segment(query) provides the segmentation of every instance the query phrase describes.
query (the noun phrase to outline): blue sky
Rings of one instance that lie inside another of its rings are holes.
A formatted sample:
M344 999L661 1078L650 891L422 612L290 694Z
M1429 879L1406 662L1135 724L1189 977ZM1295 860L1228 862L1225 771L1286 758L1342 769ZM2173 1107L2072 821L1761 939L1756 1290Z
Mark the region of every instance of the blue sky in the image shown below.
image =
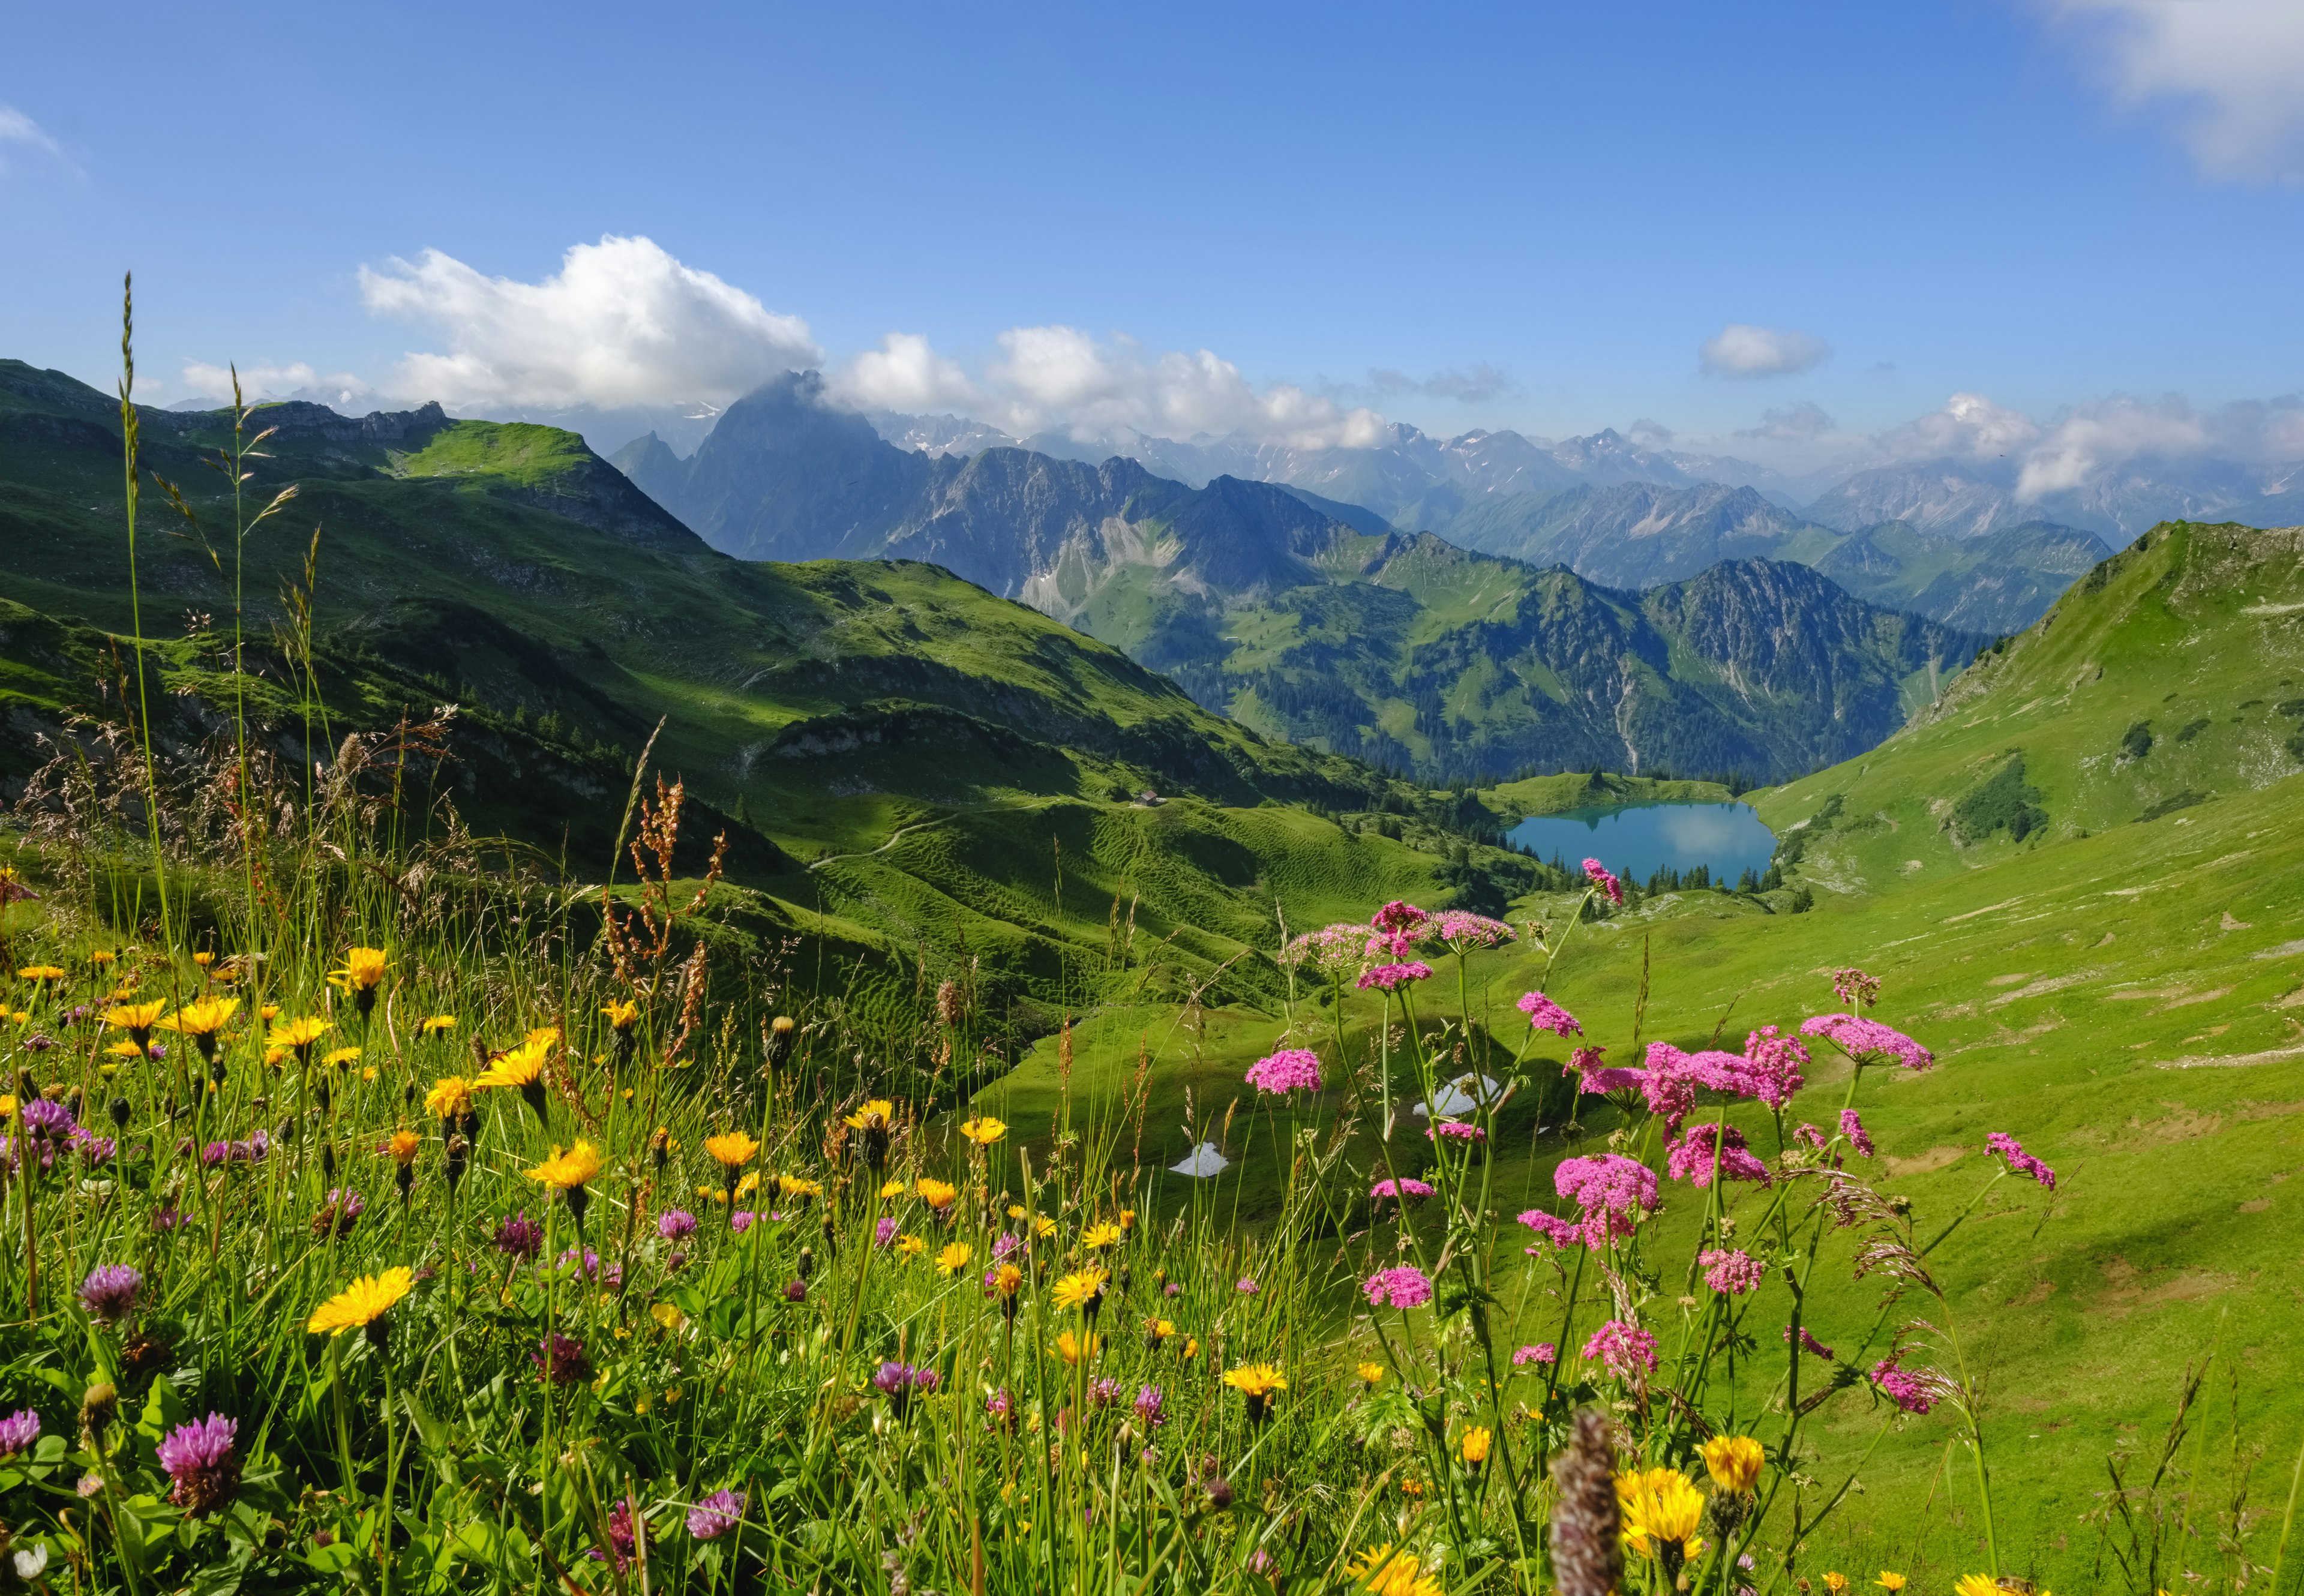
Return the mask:
M1156 357L1213 351L1242 386L1283 430L1362 406L1447 434L1478 424L1559 435L1646 419L1715 441L1817 406L1842 436L1892 428L1965 390L2038 417L2120 393L2207 405L2291 394L2304 360L2298 301L2304 28L2257 0L2091 0L1855 5L1398 6L598 7L35 8L15 15L0 80L0 352L109 380L122 268L138 272L141 364L165 400L188 395L187 363L303 364L402 395L409 352L464 352L521 403L610 402L641 379L589 375L487 331L488 295L460 304L447 269L394 274L429 250L485 279L550 283L570 249L614 236L653 241L631 292L680 296L705 272L792 325L707 307L696 339L768 357L785 345L842 368L894 331L917 335L912 386L854 378L868 398L913 394L1054 422L1085 403L1053 366L1025 373L1011 328L1076 328L1107 395L1179 379ZM659 399L730 380L714 350L664 348ZM1755 376L1704 369L1698 349L1733 323L1777 337L1715 347L1796 369ZM580 340L608 277L562 332Z

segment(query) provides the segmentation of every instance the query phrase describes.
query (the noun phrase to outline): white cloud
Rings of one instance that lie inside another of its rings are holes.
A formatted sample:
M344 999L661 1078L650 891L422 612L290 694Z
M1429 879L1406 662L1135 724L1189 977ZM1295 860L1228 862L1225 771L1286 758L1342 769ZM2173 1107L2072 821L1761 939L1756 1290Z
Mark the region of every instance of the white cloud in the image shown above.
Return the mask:
M1834 429L1834 420L1813 401L1803 401L1789 406L1770 408L1763 412L1759 426L1737 432L1737 437L1798 444L1809 444Z
M1290 383L1255 387L1232 363L1207 350L1151 353L1125 335L1101 341L1077 327L1047 325L1009 328L996 335L997 354L974 377L915 335L892 335L834 374L831 386L837 398L860 409L919 410L965 404L972 417L1018 437L1059 429L1085 443L1134 432L1178 438L1237 432L1295 447L1368 446L1381 437L1383 419L1366 408L1349 408Z
M2304 180L2304 7L2292 0L2048 0L2057 18L2080 30L2120 101L2130 106L2165 104L2176 110L2180 135L2205 174L2240 179Z
M1730 323L1719 334L1701 344L1698 352L1701 369L1708 374L1736 378L1755 378L1800 373L1813 369L1831 352L1829 344L1803 331Z
M7 104L0 104L0 147L10 145L26 145L63 160L63 151L58 142L28 115ZM0 174L8 170L5 158L0 158Z
M314 400L346 414L374 397L368 385L349 372L320 374L309 362L296 361L284 365L263 363L238 369L241 393L247 402L295 398ZM189 361L182 369L182 385L193 395L213 399L220 405L231 402L233 373L229 367Z
M411 398L437 398L453 408L590 405L607 407L663 405L699 400L724 404L781 369L822 361L804 320L771 312L756 298L712 274L686 266L648 238L613 235L567 250L559 273L536 284L486 276L437 250L428 250L414 262L394 259L381 270L360 268L362 299L372 313L399 317L435 327L448 344L446 352L410 352L392 385Z
M1998 406L1980 394L1954 393L1943 407L1878 436L1875 441L1888 462L1940 458L1980 462L2022 453L2037 441L2043 432L2039 424L2022 413Z

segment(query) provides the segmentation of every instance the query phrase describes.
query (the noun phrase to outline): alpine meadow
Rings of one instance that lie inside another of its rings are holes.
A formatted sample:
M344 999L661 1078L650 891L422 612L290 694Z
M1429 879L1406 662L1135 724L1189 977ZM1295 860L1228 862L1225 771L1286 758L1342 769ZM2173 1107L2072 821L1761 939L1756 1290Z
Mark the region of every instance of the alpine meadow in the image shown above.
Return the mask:
M2266 0L1886 9L1501 9L1435 27L1400 13L736 9L706 4L673 35L621 13L309 16L27 15L0 70L0 212L28 243L0 266L0 1596L2304 1596L2304 449L2291 263L2304 238L2304 32ZM264 85L264 118L208 127L220 82Z

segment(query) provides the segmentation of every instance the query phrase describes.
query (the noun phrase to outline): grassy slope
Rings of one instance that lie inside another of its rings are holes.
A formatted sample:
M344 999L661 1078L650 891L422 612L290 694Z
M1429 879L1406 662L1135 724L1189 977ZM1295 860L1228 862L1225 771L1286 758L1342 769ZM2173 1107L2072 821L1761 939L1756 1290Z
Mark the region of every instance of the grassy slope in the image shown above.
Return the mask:
M2304 1278L2304 1197L2289 1182L2304 1143L2304 837L2281 703L2304 677L2304 600L2296 534L2184 528L2155 534L2016 642L1936 716L1861 760L1754 799L1780 828L1844 794L1841 818L1810 845L1801 869L1821 899L1816 913L1771 916L1713 895L1682 895L1574 934L1552 989L1619 1056L1629 1037L1644 947L1652 964L1648 1035L1699 1046L1727 1013L1729 1036L1830 1007L1829 971L1853 963L1885 979L1881 1014L1938 1051L1934 1072L1867 1079L1861 1101L1896 1191L1935 1217L1956 1213L1988 1176L1983 1136L2008 1130L2063 1173L2059 1197L2008 1182L1938 1256L1963 1337L1986 1381L2003 1554L2012 1568L2086 1589L2104 1456L2118 1444L2156 1444L2184 1371L2211 1352L2240 1380L2247 1444L2270 1447L2255 1494L2277 1505L2304 1422L2291 1326ZM1122 1098L1145 1046L1155 1062L1142 1161L1171 1163L1246 1103L1241 1072L1281 1039L1282 1021L1233 1007L1193 1021L1173 1008L1117 1008L1083 1025L1072 1060L1077 1104ZM1950 1573L1975 1566L1978 1526L1968 1473L1938 1480L1948 1425L1937 1416L1893 1427L1830 1543L1846 1567L1903 1567L1948 1588ZM2025 749L2052 821L2044 837L1962 844L1937 816L2012 739ZM1828 1250L1810 1322L1825 1343L1851 1351L1871 1324L1878 1291L1847 1276L1845 1245ZM1276 1178L1266 1121L1245 1112L1223 1140L1240 1165L1191 1194L1255 1211ZM1029 1125L1054 1110L1060 1066L1049 1042L987 1096ZM1561 1142L1501 1152L1500 1210L1546 1196ZM1842 1397L1824 1428L1832 1484L1880 1423L1859 1398ZM2171 733L2204 717L2214 726L2122 764L2113 751L2127 725L2147 717ZM1797 1116L1828 1121L1846 1079L1825 1067L1794 1107ZM2221 1393L2211 1422L2205 1490L2222 1490L2232 1434ZM1535 978L1536 961L1520 955L1488 967L1501 1005ZM2185 785L2216 796L2139 825L2132 819ZM1604 1107L1585 1114L1588 1152L1614 1123ZM1683 1187L1665 1229L1683 1233L1695 1210ZM1558 913L1564 903L1529 900L1515 913ZM1315 1006L1306 1022L1323 1039L1330 1020Z

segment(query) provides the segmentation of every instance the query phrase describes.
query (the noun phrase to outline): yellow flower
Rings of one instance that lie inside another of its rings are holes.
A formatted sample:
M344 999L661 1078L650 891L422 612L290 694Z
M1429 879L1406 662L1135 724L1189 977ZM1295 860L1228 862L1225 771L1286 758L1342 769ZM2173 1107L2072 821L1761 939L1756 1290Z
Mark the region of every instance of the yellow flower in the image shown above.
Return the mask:
M745 1174L737 1184L735 1189L735 1195L740 1198L748 1195L757 1189L759 1184L759 1176L758 1171Z
M1381 1384L1386 1374L1385 1367L1380 1363L1371 1361L1359 1363L1355 1371L1358 1379L1366 1385L1372 1388Z
M930 1209L941 1214L953 1203L958 1194L957 1187L950 1184L928 1177L922 1177L916 1184L917 1193Z
M426 1109L444 1121L462 1117L471 1111L471 1083L465 1077L453 1075L436 1079L423 1101Z
M1188 1337L1182 1354L1184 1360L1191 1360L1197 1357L1199 1348L1199 1345L1196 1337Z
M116 954L107 949L97 949L91 952L89 955L89 962L98 966L108 966L116 961Z
M899 1253L907 1258L918 1255L925 1251L927 1244L924 1239L911 1234L899 1236L895 1244Z
M1891 1571L1882 1570L1875 1583L1877 1587L1892 1592L1900 1592L1905 1589L1908 1582L1902 1574Z
M60 967L46 964L37 964L18 969L19 979L38 983L64 980L67 972Z
M907 1181L901 1177L893 1177L884 1182L878 1192L879 1199L885 1200L901 1197L910 1189Z
M1053 1218L1043 1217L1035 1220L1035 1232L1037 1235L1043 1237L1054 1235L1059 1227Z
M1835 1596L1848 1589L1850 1582L1846 1576L1835 1571L1828 1571L1823 1576L1823 1582L1827 1591Z
M2002 1587L1992 1575L1970 1574L1961 1576L1955 1584L1953 1596L2000 1596Z
M1123 1232L1133 1228L1137 1218L1135 1210L1131 1209L1123 1209L1119 1211L1118 1219L1120 1227Z
M389 961L385 950L364 947L354 947L347 950L343 965L328 976L328 981L341 991L351 994L374 991L385 975Z
M854 1112L843 1117L843 1123L852 1129L885 1131L891 1127L894 1116L894 1105L891 1099L868 1099Z
M108 1027L128 1031L132 1035L140 1033L147 1034L157 1025L167 1006L165 999L148 1002L119 1005L108 1010L102 1017Z
M240 1006L238 998L211 998L199 1000L181 1007L158 1023L158 1028L196 1038L204 1036L212 1037L221 1031Z
M1346 1574L1353 1580L1356 1589L1368 1596L1443 1596L1443 1588L1436 1577L1425 1573L1422 1563L1413 1552L1385 1543L1362 1551L1347 1566Z
M546 1047L524 1043L496 1057L473 1082L477 1089L504 1088L526 1089L540 1082L548 1050Z
M357 1046L347 1046L333 1049L325 1055L323 1062L329 1066L339 1066L357 1061L361 1057L361 1048Z
M948 1275L956 1274L967 1267L972 1256L972 1250L967 1244L953 1243L942 1249L936 1261L939 1272Z
M776 1188L785 1196L805 1198L823 1195L822 1183L790 1176L775 1176Z
M650 1317L665 1331L677 1331L685 1322L685 1317L677 1306L668 1302L659 1302L650 1306Z
M1751 1437L1716 1436L1702 1444L1699 1449L1711 1479L1721 1489L1736 1493L1751 1491L1764 1464L1764 1454L1760 1444Z
M1470 1467L1477 1469L1486 1462L1491 1451L1494 1438L1491 1430L1476 1426L1468 1429L1460 1439L1459 1450L1462 1461Z
M191 956L196 965L205 970L214 964L216 956L213 951L203 950L194 953Z
M406 1267L394 1267L376 1276L357 1278L350 1286L316 1310L308 1320L308 1333L336 1335L346 1329L369 1325L410 1292L413 1283L412 1270Z
M1068 1329L1058 1336L1055 1349L1060 1358L1068 1365L1077 1365L1084 1356L1093 1358L1101 1348L1101 1339L1092 1335L1078 1335Z
M528 1178L557 1190L580 1188L598 1175L603 1165L599 1151L586 1141L579 1140L563 1154L555 1143L550 1157L525 1173Z
M1098 1300L1109 1277L1102 1269L1090 1268L1063 1276L1055 1285L1052 1299L1058 1309L1067 1311L1084 1307Z
M1704 1544L1697 1535L1705 1508L1705 1498L1687 1476L1675 1468L1659 1467L1618 1474L1615 1482L1625 1542L1639 1556L1659 1555L1651 1542L1677 1542L1683 1558L1693 1559Z
M1223 1377L1223 1383L1252 1397L1266 1396L1275 1392L1287 1390L1288 1383L1284 1374L1278 1367L1266 1363L1249 1363L1227 1371Z
M706 1138L704 1144L707 1152L717 1162L732 1173L751 1160L759 1150L760 1143L747 1133L733 1131Z
M397 1164L405 1166L412 1162L420 1149L422 1138L412 1130L402 1128L395 1131L387 1142L385 1150Z
M1098 1250L1116 1244L1122 1237L1122 1228L1115 1223L1103 1222L1090 1227L1082 1236L1082 1244L1088 1250Z
M555 1023L530 1029L525 1033L523 1046L547 1051L562 1040L562 1032L560 1027Z
M13 1093L0 1094L0 1120L13 1119L19 1106L18 1099Z
M316 1016L304 1016L281 1023L272 1024L267 1040L270 1045L301 1051L307 1049L332 1027L330 1023Z
M258 1006L258 1014L259 1019L267 1023L277 1018L281 1011L281 1006L275 1003L265 1003Z
M979 1116L964 1121L959 1128L963 1137L978 1146L987 1147L999 1141L1005 1133L1008 1127L1004 1121L990 1116Z
M458 1025L457 1016L452 1014L442 1013L430 1015L422 1022L419 1027L420 1033L427 1036L452 1031Z
M145 1057L145 1049L131 1040L124 1039L112 1044L105 1049L107 1053L125 1058L135 1058Z
M1027 1210L1020 1205L1011 1203L1004 1210L1008 1218L1012 1220L1021 1219L1026 1217Z
M1004 1262L998 1265L992 1274L992 1286L995 1293L1004 1297L1013 1296L1021 1286L1023 1278L1021 1269L1014 1264Z
M637 1022L640 1012L638 1002L626 1000L612 1002L600 1007L600 1014L607 1018L613 1028L619 1031L630 1031Z

